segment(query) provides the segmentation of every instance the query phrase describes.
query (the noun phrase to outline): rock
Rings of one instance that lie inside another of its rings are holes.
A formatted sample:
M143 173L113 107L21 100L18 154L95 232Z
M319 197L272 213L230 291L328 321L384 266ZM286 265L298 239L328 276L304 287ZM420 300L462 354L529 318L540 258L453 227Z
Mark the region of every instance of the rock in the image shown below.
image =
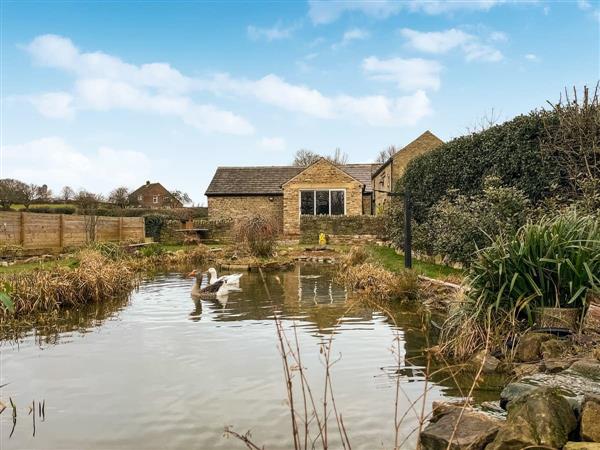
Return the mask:
M567 443L563 448L563 450L600 450L600 443L582 442L567 442Z
M540 367L537 363L533 364L527 363L522 364L515 364L512 369L512 373L518 378L520 378L527 375L531 375L540 372Z
M430 422L435 422L439 420L443 416L452 412L459 411L465 407L465 403L459 400L459 401L450 402L440 401L432 401L432 414ZM467 410L471 411L471 408L467 407Z
M460 418L460 410L453 410L440 418L435 422L429 424L421 433L420 438L421 448L425 450L446 450L451 439L456 426L456 428L452 442L449 448L452 450L479 450L484 449L487 444L493 440L503 421L490 417L485 414L469 410L465 410ZM458 421L459 426L456 425Z
M585 441L600 442L600 396L586 396L582 410L580 422L580 430L581 438Z
M600 382L600 362L596 360L588 359L582 359L577 361L572 364L569 370L570 372L574 372L582 376L598 382Z
M552 359L561 357L568 349L568 344L564 341L557 339L550 339L542 343L540 348L543 359Z
M539 360L541 355L541 344L546 341L554 338L554 336L546 333L527 333L521 337L515 351L515 360L522 362L527 362Z
M490 354L486 353L486 350L481 350L473 356L469 362L470 367L473 371L477 372L482 367L482 373L492 373L496 372L500 364L500 360Z
M590 304L585 316L583 324L583 331L587 333L588 332L593 332L600 333L600 305L594 304Z
M562 448L568 440L568 436L577 426L577 422L571 406L564 397L558 394L554 389L540 388L511 402L508 406L508 415L506 423L498 432L493 442L487 446L485 450L518 450L528 447L544 446L552 448Z
M542 367L541 367L544 372L551 373L557 373L567 369L571 366L576 359L574 358L559 358L555 359L545 359L542 363Z
M509 403L520 398L525 395L531 393L537 389L537 386L520 382L513 382L515 383L510 383L501 391L500 398L500 407L506 410Z

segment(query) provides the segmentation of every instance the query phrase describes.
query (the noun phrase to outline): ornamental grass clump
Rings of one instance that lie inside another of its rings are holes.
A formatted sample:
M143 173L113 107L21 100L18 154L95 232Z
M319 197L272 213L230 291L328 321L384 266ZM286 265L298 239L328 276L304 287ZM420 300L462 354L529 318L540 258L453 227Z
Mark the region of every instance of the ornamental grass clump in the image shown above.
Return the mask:
M356 294L378 300L413 299L417 296L419 287L418 284L418 278L414 271L406 270L400 273L394 273L377 264L366 262L361 264L348 267L338 272L336 276L336 280L351 289Z
M571 212L554 218L544 218L540 222L528 224L519 229L514 238L500 236L488 247L478 252L478 257L471 267L466 281L467 287L464 301L446 322L443 332L450 353L467 354L477 346L477 339L472 336L480 335L488 328L496 338L497 343L508 340L511 334L517 334L519 330L534 324L534 310L541 307L564 308L580 308L583 315L592 294L600 292L600 225L598 219L592 216L580 216ZM465 328L465 321L473 325ZM472 337L464 337L465 332ZM463 341L470 341L468 346Z

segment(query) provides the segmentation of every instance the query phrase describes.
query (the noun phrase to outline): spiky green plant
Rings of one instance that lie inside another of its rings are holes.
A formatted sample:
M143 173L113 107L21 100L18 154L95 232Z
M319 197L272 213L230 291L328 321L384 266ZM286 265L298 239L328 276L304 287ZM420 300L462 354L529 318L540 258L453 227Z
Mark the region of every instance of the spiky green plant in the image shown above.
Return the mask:
M586 295L589 290L600 291L600 225L597 218L569 213L553 218L544 218L540 222L527 224L518 231L515 237L510 239L500 236L488 247L480 251L477 259L472 266L467 280L469 288L468 297L477 314L487 315L488 311L493 315L495 311L514 312L517 318L527 316L531 323L533 307L586 307Z

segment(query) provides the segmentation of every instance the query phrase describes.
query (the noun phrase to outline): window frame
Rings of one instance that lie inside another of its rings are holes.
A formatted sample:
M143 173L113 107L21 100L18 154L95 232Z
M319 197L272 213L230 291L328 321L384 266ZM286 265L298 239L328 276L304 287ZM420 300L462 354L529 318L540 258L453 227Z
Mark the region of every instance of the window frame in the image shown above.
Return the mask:
M310 216L320 216L316 214L317 203L316 205L316 195L317 191L328 191L328 201L329 213L325 216L333 216L331 213L331 192L343 192L343 214L337 214L336 216L347 216L347 190L344 188L314 188L312 189L299 189L298 196L298 208L299 216L305 215ZM302 214L302 192L313 192L313 214Z
M160 197L159 195L153 195L153 204L157 204L159 203Z

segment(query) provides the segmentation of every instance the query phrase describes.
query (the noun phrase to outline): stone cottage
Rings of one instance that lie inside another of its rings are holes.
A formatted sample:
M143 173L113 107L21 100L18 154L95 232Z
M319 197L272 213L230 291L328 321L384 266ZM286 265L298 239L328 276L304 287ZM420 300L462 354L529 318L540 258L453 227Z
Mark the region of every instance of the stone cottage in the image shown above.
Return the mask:
M218 167L206 193L208 201L208 214L210 220L235 219L251 213L256 213L273 217L277 222L285 235L291 236L300 234L300 215L338 215L343 216L370 215L375 213L378 200L383 205L386 194L377 190L389 192L410 159L430 149L437 147L442 141L427 131L383 164L373 163L336 165L324 158L307 167L284 166L236 167ZM382 185L379 180L385 181Z

